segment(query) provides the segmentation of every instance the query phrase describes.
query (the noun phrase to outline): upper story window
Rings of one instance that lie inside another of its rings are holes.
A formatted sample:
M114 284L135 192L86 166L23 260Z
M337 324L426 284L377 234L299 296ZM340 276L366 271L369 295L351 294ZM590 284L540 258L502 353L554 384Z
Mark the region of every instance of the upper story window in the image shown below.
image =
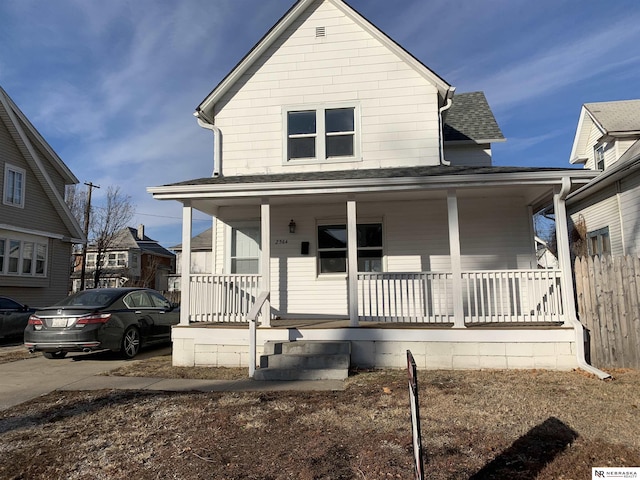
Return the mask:
M285 162L300 161L307 161L316 162L354 160L359 156L359 119L358 108L353 106L342 106L334 108L322 107L311 109L302 109L290 108L285 111L285 130L287 134L285 145Z
M596 255L601 256L607 254L611 254L611 249L609 231L609 227L606 227L587 233L587 237L588 253L592 256Z
M600 170L604 170L605 166L605 147L606 146L602 145L595 149L595 157L594 155L596 168Z
M43 277L46 275L47 257L47 244L37 242L10 238L0 238L0 275L37 276Z
M9 164L5 164L4 181L3 204L22 208L24 207L25 185L26 174L24 169L19 168Z

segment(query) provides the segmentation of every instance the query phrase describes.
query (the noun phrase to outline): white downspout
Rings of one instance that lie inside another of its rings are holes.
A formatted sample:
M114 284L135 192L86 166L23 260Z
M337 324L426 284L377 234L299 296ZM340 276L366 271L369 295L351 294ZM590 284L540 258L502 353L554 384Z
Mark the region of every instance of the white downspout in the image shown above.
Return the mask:
M221 130L213 124L213 122L209 121L201 111L198 111L193 114L197 119L198 125L201 127L212 131L214 138L214 159L212 176L216 177L220 176L222 151L221 144Z
M575 308L575 296L571 274L571 265L565 200L571 189L571 181L569 177L563 177L561 189L554 196L554 209L556 224L556 230L558 254L558 259L561 270L561 281L565 307L566 316L573 326L575 334L576 354L578 366L582 369L597 376L601 379L606 379L611 377L611 375L596 368L587 363L585 357L584 340L585 334L584 327L577 318L577 314Z
M440 154L440 165L450 166L450 162L444 159L444 130L443 113L451 107L452 103L452 98L455 91L455 87L450 87L445 98L446 102L444 106L439 109L439 132L440 140L439 144Z

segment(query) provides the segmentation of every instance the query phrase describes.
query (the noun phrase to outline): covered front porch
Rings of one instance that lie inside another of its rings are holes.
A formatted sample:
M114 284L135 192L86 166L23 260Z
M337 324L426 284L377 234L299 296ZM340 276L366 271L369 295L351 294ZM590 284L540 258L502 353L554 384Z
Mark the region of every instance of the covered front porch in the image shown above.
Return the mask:
M538 269L534 238L533 214L545 204L554 203L558 241L569 236L563 220L565 195L589 179L577 175L577 180L546 171L492 169L472 175L421 176L382 178L337 179L311 183L283 175L268 184L249 178L242 184L213 181L202 184L153 188L155 198L178 199L183 203L182 286L181 323L173 331L175 365L248 366L251 340L247 322L251 311L258 312L257 354L265 341L289 339L348 340L354 345L352 360L360 367L401 366L403 348L410 346L414 356L424 352L424 368L575 368L582 332L577 333L568 249L560 249L560 269ZM193 209L213 216L211 273L190 273ZM237 250L239 233L255 239L260 254L242 256ZM237 272L237 265L247 265L256 261L257 272ZM297 327L283 326L282 321L296 321Z

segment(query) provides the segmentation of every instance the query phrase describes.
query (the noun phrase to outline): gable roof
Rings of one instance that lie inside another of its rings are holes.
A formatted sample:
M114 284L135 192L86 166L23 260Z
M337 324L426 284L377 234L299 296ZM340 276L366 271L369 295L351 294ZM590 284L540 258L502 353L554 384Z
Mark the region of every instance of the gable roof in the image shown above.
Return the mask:
M458 93L453 97L451 107L445 112L443 129L445 142L476 143L489 143L506 141L490 108L483 92Z
M589 145L591 129L595 127L600 133L600 137L607 135L613 137L620 137L640 135L640 99L619 101L586 103L582 106L569 160L571 164L584 163L585 150L593 145Z
M212 226L206 230L195 236L191 240L191 251L210 251L212 246ZM182 243L170 247L171 250L182 251Z
M615 136L615 134L636 132L640 133L640 99L632 100L607 102L587 103L583 105L589 113L601 128L604 133Z
M567 205L576 202L612 184L617 181L627 177L632 174L636 174L640 169L640 138L623 154L613 166L605 170L587 184L574 192L567 197Z
M174 257L175 254L162 246L158 242L143 234L143 238L138 238L138 229L131 227L126 227L117 233L113 246L110 250L129 249L140 249L144 253L148 253L161 256Z
M213 117L212 113L215 104L232 86L304 12L317 2L329 2L402 59L422 76L436 86L443 99L451 96L454 89L443 79L369 21L358 12L342 0L298 0L283 16L262 38L232 70L197 107L195 115L203 114L206 120L212 122Z
M85 237L82 229L65 202L63 196L58 190L48 172L48 168L55 169L67 185L72 184L77 184L78 180L71 171L44 139L4 90L0 86L0 121L9 122L7 130L36 177L50 201L68 230L70 235L70 241L77 243L84 243Z

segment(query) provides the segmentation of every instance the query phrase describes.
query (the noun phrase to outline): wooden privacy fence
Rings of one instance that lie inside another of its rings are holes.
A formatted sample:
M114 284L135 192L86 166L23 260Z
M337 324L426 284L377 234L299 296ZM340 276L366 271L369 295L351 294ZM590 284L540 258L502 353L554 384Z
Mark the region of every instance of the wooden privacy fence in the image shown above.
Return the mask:
M590 360L593 365L602 368L640 368L640 258L627 257L613 257L605 255L601 258L597 257L587 257L577 258L575 262L576 293L580 320L588 329L590 337Z

